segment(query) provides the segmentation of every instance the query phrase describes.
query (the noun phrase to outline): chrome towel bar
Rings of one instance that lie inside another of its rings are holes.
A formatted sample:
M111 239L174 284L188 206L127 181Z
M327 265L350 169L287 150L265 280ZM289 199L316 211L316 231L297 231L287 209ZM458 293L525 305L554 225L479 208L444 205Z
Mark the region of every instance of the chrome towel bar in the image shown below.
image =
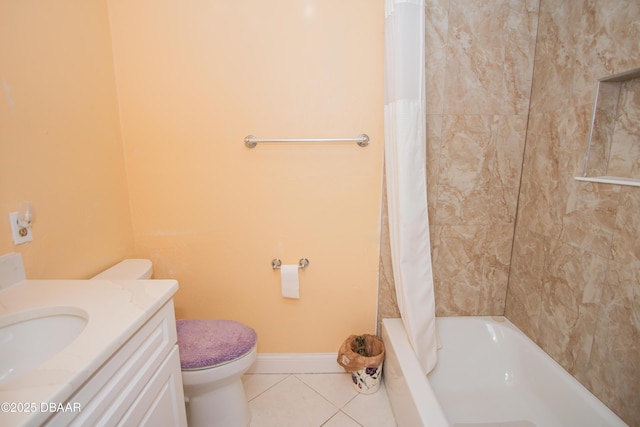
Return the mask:
M259 143L275 143L308 142L356 142L361 147L366 147L369 143L369 136L365 134L361 134L356 138L334 138L306 139L302 138L296 139L262 139L258 138L253 135L249 135L244 138L244 144L249 148L254 148Z

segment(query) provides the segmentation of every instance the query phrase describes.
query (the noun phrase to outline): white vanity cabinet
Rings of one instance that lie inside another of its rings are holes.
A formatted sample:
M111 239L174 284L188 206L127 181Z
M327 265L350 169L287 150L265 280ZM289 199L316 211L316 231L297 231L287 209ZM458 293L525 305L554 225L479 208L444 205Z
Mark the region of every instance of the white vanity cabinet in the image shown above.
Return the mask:
M108 359L106 363L91 376L64 404L69 408L77 407L80 411L59 411L46 421L45 425L52 426L187 426L177 341L173 302L171 298ZM112 316L119 316L116 311Z

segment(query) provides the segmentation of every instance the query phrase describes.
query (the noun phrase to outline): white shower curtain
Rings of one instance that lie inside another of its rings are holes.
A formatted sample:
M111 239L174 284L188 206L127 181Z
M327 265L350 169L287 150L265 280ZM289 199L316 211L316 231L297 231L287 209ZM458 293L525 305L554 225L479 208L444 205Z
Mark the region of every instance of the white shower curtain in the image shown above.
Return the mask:
M411 343L425 374L434 367L437 359L436 348L435 311L427 204L426 181L426 163L425 60L424 32L425 18L425 0L385 0L385 161L392 263L398 303L403 322Z

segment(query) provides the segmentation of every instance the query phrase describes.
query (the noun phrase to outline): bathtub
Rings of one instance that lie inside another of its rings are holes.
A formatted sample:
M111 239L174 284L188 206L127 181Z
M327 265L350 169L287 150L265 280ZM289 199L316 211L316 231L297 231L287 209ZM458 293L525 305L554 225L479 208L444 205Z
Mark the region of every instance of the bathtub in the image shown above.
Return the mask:
M398 427L439 427L443 426L462 427L568 427L578 426L583 427L626 426L626 424L510 322L505 317L443 317L436 320L442 346L438 353L438 365L428 376L423 375L409 343L401 319L383 319L382 335L386 350L384 373L385 385Z

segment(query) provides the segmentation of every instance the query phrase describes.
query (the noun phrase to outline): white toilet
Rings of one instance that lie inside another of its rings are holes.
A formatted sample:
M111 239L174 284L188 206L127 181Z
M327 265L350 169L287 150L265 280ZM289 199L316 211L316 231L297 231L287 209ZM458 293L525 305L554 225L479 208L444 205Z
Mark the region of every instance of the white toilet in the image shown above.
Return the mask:
M250 424L251 414L241 380L242 375L250 368L256 358L256 349L257 335L253 329L238 322L227 320L176 320L178 341L182 370L182 376L187 412L188 426L193 427L246 427ZM93 279L113 280L124 279L150 279L152 275L152 262L145 259L127 259L97 275Z

